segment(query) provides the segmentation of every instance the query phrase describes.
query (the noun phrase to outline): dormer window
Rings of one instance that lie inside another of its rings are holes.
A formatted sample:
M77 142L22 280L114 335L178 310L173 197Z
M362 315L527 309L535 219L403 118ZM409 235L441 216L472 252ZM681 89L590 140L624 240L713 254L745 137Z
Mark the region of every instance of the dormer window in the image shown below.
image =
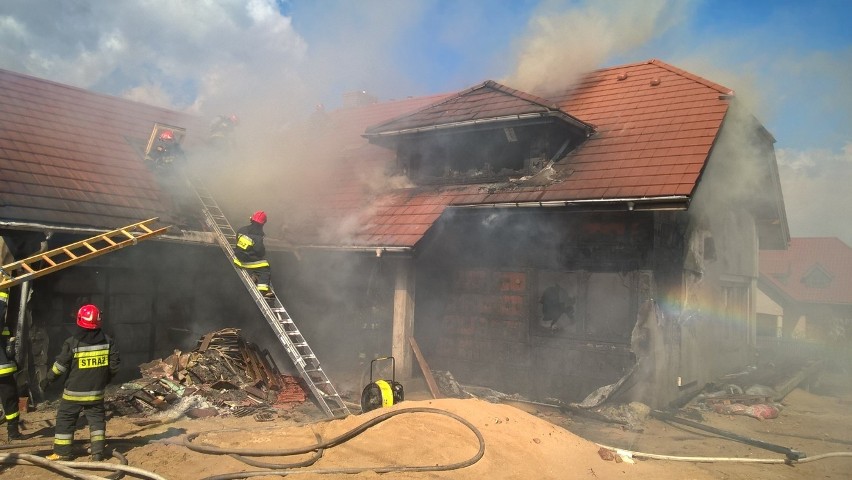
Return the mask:
M811 288L826 288L831 284L832 278L823 268L818 265L814 265L802 279L802 283Z
M364 135L372 143L396 149L398 170L417 184L456 184L501 181L533 174L572 150L591 134L592 127L549 104L545 100L489 81L412 114L367 129Z

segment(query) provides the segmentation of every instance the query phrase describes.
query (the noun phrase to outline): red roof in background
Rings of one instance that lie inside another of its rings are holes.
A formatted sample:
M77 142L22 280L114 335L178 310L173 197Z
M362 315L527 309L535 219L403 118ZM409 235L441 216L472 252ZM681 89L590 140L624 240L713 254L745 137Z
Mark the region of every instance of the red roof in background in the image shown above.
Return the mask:
M788 250L761 250L759 254L759 265L760 279L790 300L798 302L852 305L852 249L838 238L792 238ZM828 283L823 286L810 286L803 280L810 275L824 278L828 277Z
M331 242L361 246L413 247L447 206L456 205L673 197L689 197L693 192L728 108L730 90L657 60L602 69L586 75L574 88L548 101L510 89L515 99L506 104L506 96L476 95L482 85L445 97L426 107L404 102L391 103L382 113L385 117L372 124L360 123L352 130L405 128L472 119L481 114L492 116L550 104L595 127L595 135L554 165L555 180L546 185L525 185L521 182L503 186L475 185L397 188L385 193L366 193L358 186L357 173L365 162L375 161L378 155L392 162L393 152L377 154L377 147L351 148L347 151L337 188L330 188L333 207L324 213L337 221L343 207L352 228ZM329 113L337 125L341 113L355 121L354 112ZM352 139L350 147L367 142ZM375 113L377 106L364 107Z
M142 157L146 143L155 122L185 127L190 117L175 112L122 99L93 93L80 89L0 69L0 199L0 220L12 222L34 222L51 226L89 227L110 229L154 217L170 220L160 200L160 191Z

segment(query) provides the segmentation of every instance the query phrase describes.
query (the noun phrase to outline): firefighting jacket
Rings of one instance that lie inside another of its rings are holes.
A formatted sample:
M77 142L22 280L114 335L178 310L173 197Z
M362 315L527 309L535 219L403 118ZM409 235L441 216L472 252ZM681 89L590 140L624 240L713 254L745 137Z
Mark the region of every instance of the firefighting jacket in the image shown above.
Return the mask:
M16 363L9 353L7 347L10 341L10 329L4 324L0 333L0 377L5 377L13 374L17 371L17 367Z
M51 382L57 377L67 373L63 394L63 400L86 404L93 404L103 401L106 386L118 370L120 362L119 353L112 338L103 333L100 329L90 330L79 328L78 332L69 338L63 343L61 351L47 376L47 380Z
M269 267L269 263L264 259L265 255L265 247L263 242L264 234L262 225L253 222L249 225L242 227L237 231L234 263L243 268L252 268Z

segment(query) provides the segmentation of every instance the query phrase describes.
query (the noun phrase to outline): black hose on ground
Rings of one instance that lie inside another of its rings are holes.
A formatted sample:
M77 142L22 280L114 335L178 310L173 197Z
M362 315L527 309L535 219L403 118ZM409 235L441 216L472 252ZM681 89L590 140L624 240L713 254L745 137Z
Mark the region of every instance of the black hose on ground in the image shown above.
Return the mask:
M248 478L258 476L279 475L284 476L297 473L332 474L355 474L367 471L379 473L400 472L421 472L448 471L467 467L476 463L484 456L485 448L484 438L479 430L467 420L451 412L433 408L420 407L396 410L379 415L356 427L338 436L326 441L319 441L315 444L303 447L283 450L241 450L237 451L212 446L192 444L192 440L197 437L199 433L188 435L183 442L185 446L194 452L219 455L229 455L235 458L258 456L283 456L303 454L340 445L362 433L368 429L397 415L415 413L427 413L448 416L461 423L473 432L479 443L479 448L477 453L469 459L451 464L439 465L417 466L361 467L305 470L301 470L289 468L249 472L238 472L207 477L203 480L226 480Z
M806 457L805 453L790 448L777 445L743 436L735 433L719 429L696 422L678 417L668 413L657 410L651 410L651 416L660 420L678 423L720 435L727 438L770 451L784 454L788 460L796 461Z

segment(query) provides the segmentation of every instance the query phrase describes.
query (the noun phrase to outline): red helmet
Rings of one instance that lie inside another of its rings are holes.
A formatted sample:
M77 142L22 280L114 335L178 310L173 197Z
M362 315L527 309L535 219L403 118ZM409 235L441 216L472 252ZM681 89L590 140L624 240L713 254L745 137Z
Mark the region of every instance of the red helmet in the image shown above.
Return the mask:
M169 142L174 140L174 132L170 130L163 130L160 134L158 138L162 141L165 142Z
M227 119L229 120L231 124L235 126L239 124L239 119L236 114L235 114L231 113L233 114L228 115Z
M264 225L265 224L267 220L267 216L265 212L263 211L256 211L250 218L251 221L259 224Z
M101 327L101 321L99 309L95 305L87 304L80 308L77 315L77 325L85 329L89 329L93 330Z

